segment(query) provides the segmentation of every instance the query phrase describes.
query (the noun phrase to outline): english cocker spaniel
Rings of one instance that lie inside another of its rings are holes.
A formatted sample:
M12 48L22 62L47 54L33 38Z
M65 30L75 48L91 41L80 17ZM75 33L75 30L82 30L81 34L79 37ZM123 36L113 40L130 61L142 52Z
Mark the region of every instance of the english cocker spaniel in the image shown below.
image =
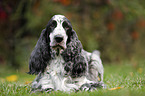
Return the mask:
M38 75L34 81L32 83L32 90L35 91L45 91L47 92L59 90L60 91L65 91L69 92L73 91L84 90L86 91L96 89L99 87L104 87L103 78L104 69L103 68L102 62L99 55L99 51L94 51L90 53L84 50L83 49L81 42L80 42L76 33L72 28L72 26L70 22L65 16L61 15L56 15L51 18L51 19L45 29L42 30L41 35L34 49L31 54L29 64L29 74L34 74ZM99 76L100 80L98 78Z

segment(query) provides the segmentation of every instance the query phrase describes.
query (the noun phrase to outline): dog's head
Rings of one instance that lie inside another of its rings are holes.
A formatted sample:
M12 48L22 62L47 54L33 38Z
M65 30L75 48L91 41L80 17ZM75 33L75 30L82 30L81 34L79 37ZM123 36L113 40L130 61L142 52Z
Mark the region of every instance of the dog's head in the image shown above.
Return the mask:
M35 47L35 48L31 54L30 60L29 63L29 67L30 71L29 74L37 74L40 72L44 72L45 69L48 65L50 60L54 59L55 57L56 56L61 55L65 61L66 62L64 66L65 66L65 70L72 73L70 74L75 76L75 75L83 72L85 66L84 59L81 55L82 45L80 41L79 41L75 31L72 28L72 26L70 22L65 16L61 15L54 15L49 21L46 28L41 32L41 35ZM73 69L72 67L77 67ZM79 69L80 68L82 69Z
M55 17L54 15L48 24L47 27L49 31L49 37L48 37L50 40L50 48L51 46L54 50L58 51L59 49L60 53L67 48L68 38L70 38L70 36L72 33L71 34L72 30L72 27L70 22L65 16L61 15L55 15Z

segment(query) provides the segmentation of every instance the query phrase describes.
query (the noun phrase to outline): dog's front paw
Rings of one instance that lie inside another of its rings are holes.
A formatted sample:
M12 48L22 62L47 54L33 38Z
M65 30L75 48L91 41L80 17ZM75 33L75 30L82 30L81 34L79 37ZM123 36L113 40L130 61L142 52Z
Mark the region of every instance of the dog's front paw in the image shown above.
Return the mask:
M91 89L91 84L87 83L83 84L80 88L81 91L90 91Z
M96 83L87 83L83 84L80 88L80 90L85 91L91 91L98 88L105 88L106 87L104 83L103 82L100 82Z
M50 93L55 90L52 88L48 88L44 90L45 92Z

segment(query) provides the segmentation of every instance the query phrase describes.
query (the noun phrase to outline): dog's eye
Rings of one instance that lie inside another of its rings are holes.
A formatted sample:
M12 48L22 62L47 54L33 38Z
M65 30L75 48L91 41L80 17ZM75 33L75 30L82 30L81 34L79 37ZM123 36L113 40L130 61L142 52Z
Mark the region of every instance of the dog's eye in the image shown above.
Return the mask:
M70 28L70 27L66 21L64 21L62 25L65 30L69 30Z
M51 25L49 26L52 28L56 27L57 26L57 22L56 21L52 21Z

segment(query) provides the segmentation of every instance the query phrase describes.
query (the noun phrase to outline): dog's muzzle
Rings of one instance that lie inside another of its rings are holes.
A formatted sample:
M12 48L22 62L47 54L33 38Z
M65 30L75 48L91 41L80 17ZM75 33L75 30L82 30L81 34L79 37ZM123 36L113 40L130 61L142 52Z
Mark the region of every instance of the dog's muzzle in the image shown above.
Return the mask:
M64 37L61 35L57 35L55 36L54 37L55 45L52 47L55 49L59 48L64 50L65 49L64 42Z

